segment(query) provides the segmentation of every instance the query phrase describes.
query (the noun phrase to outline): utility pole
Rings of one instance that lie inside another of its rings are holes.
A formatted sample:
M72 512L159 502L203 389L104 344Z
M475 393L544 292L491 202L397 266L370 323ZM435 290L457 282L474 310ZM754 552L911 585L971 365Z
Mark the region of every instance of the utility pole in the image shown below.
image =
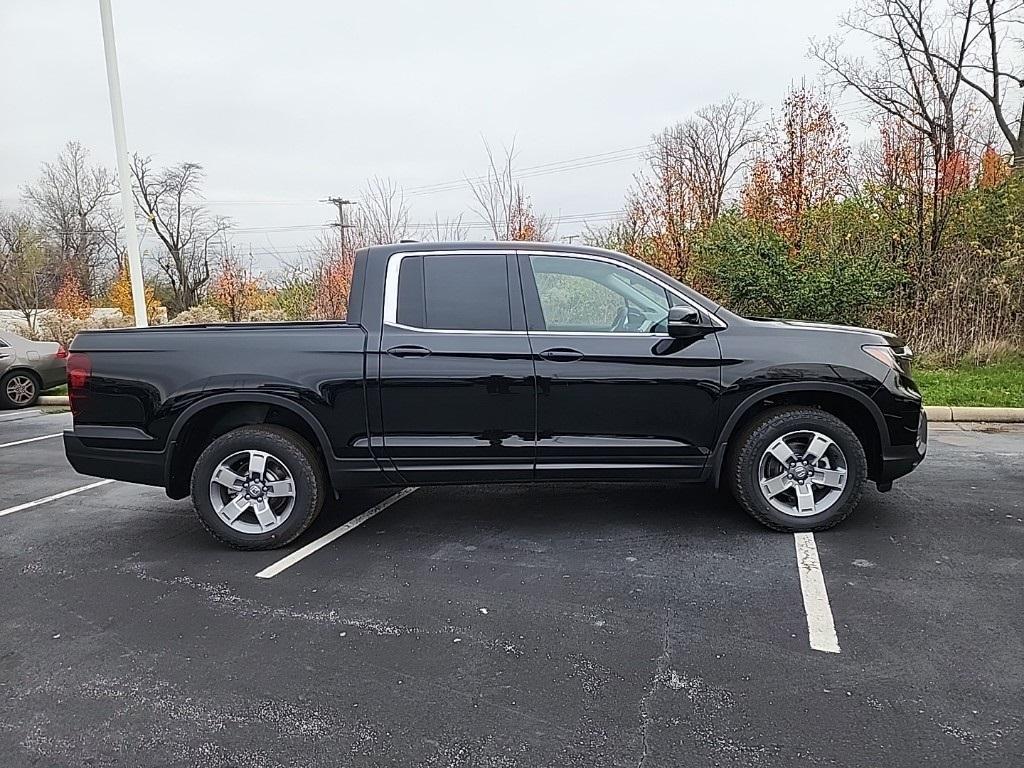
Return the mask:
M353 227L355 225L346 224L345 221L344 207L348 205L357 205L357 202L338 197L331 197L321 201L336 205L338 212L338 222L331 224L340 230L341 240L341 249L342 257L346 252L346 230Z
M572 244L572 243L581 236L578 234L574 234L572 235L568 235L563 238L568 244Z
M147 327L148 323L138 238L135 219L123 108L110 0L99 0L108 85L123 215L124 235L127 247L129 271L136 327Z

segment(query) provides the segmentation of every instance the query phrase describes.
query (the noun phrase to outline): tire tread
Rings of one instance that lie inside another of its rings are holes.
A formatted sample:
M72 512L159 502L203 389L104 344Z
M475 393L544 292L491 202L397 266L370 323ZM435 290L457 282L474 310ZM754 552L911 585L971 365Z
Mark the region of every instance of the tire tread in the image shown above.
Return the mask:
M273 549L286 546L304 533L317 517L323 504L326 489L323 469L316 453L301 436L288 428L267 424L257 424L237 428L218 437L202 452L193 467L191 485L193 504L197 509L197 516L206 531L218 541L233 549L250 551ZM280 443L284 449L295 449L303 455L306 464L302 468L306 476L294 478L297 484L305 481L311 490L312 498L301 524L296 527L284 538L249 542L228 538L210 524L202 513L198 513L197 492L201 490L196 470L201 466L211 453L216 453L226 438L235 438L246 434Z

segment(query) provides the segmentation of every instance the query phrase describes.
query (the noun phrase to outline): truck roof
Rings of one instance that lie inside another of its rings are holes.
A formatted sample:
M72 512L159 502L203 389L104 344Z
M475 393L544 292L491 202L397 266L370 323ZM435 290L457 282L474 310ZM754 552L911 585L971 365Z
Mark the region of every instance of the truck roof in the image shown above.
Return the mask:
M583 253L608 257L620 260L630 260L630 258L621 253L591 246L549 242L519 241L441 241L439 242L405 242L370 246L366 250L375 258L379 255L401 252L431 251L490 250L506 251L510 250L576 253Z

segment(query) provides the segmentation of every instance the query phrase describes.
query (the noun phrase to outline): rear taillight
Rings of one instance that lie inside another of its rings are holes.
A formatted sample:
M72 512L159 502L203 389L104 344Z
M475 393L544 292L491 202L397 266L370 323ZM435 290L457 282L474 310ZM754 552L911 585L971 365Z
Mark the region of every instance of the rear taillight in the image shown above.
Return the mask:
M63 345L59 345L57 351L55 355L56 359L67 359L69 355L68 352Z
M80 406L85 397L85 393L91 373L91 362L86 354L73 352L68 355L66 367L69 399L72 413L77 414Z

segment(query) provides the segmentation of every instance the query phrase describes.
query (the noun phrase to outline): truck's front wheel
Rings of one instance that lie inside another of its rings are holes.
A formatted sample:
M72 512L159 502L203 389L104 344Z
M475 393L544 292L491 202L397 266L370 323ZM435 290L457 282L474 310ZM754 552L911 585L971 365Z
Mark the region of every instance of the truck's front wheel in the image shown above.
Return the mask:
M288 544L308 528L320 511L326 494L326 484L319 460L307 442L291 430L271 425L256 425L238 428L215 439L201 454L192 472L191 494L194 505L203 524L217 539L234 548L252 550L277 548Z
M774 529L791 532L824 530L841 522L857 505L866 480L867 463L863 447L850 427L830 413L808 407L780 407L759 415L739 434L732 455L729 480L736 499L753 518Z

